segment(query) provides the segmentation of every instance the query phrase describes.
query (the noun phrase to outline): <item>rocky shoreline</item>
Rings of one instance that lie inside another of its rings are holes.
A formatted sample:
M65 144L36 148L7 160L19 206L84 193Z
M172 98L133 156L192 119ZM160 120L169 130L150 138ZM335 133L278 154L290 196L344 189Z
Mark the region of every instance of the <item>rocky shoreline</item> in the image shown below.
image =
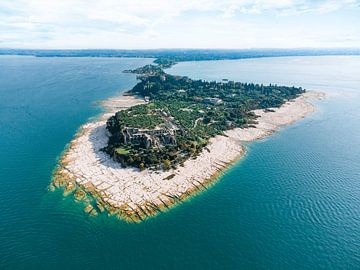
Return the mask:
M113 215L130 222L139 222L164 210L207 188L228 167L245 154L245 149L242 143L259 139L269 135L282 127L303 118L315 110L314 105L310 103L308 99L319 99L323 97L323 93L313 92L306 93L276 109L269 111L258 110L254 111L259 117L256 127L226 131L225 136L217 136L211 139L208 145L196 159L190 159L176 169L161 172L148 170L140 171L134 168L122 168L120 164L114 161L106 154L99 150L107 144L108 135L106 129L106 119L118 110L145 103L143 99L132 96L120 96L108 99L102 103L106 111L98 120L83 125L64 152L54 173L50 189L57 187L65 187L64 196L73 193L77 201L84 201L87 205L84 210L91 215L96 215L100 212L106 211L109 215ZM87 194L94 199L92 203Z

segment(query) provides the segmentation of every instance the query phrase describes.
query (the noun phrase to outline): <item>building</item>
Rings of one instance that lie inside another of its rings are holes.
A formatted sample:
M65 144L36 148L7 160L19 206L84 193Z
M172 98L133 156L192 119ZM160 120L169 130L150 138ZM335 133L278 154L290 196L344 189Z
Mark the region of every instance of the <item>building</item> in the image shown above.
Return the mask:
M207 97L209 98L204 98L202 101L205 103L215 105L221 104L223 102L222 99L218 98L213 98Z
M128 144L136 144L148 149L151 148L160 148L166 145L171 144L176 144L176 129L155 129L151 130L147 129L142 129L136 128L126 127L121 131L123 143Z

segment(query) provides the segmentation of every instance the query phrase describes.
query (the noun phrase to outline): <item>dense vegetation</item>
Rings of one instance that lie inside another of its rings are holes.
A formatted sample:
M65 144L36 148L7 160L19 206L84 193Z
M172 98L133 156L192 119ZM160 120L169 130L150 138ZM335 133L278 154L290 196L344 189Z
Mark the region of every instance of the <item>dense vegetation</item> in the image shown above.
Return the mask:
M164 73L160 65L155 65L149 64L151 65L146 65L133 70L124 70L124 73L131 73L140 74L155 75L159 75L160 73ZM166 62L166 66L169 67L174 63L172 62Z
M138 105L140 106L135 106L127 110L117 112L116 116L119 126L125 126L138 128L149 129L153 129L163 123L165 123L161 116L152 110L150 106L142 105Z
M149 65L129 72L144 73L139 77L140 82L128 93L145 97L150 100L147 104L133 107L127 110L118 112L107 121L107 128L111 135L108 146L104 150L124 165L135 166L141 168L166 169L180 165L188 158L194 157L206 147L209 139L229 129L238 127L242 128L247 127L256 123L256 117L251 111L257 109L266 109L281 106L284 102L295 98L305 91L301 88L272 85L267 85L229 81L218 82L214 81L193 80L186 77L167 75L159 66ZM144 129L176 129L176 143L170 143L156 147L147 148L140 144L124 143L123 130L127 127L134 127Z

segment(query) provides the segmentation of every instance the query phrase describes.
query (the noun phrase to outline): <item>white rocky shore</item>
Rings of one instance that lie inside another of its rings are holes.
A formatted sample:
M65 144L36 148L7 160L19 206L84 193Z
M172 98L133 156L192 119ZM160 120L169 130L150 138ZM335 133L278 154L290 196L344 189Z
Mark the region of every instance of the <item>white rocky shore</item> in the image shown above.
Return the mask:
M211 139L209 144L196 159L190 159L185 162L183 167L179 166L176 170L158 172L149 170L140 171L133 168L122 168L120 164L114 161L100 149L107 144L108 137L106 129L106 119L116 111L145 102L141 99L131 96L122 96L109 99L102 103L107 112L101 116L100 120L83 125L60 160L60 164L54 175L53 186L66 185L65 192L70 192L77 187L77 196L83 196L84 191L92 194L97 199L97 207L87 206L86 211L96 214L95 208L102 210L106 208L110 214L115 214L129 221L138 221L155 214L163 209L172 205L205 188L230 164L240 158L246 152L242 143L262 138L276 131L283 126L290 124L306 116L315 110L314 105L310 103L308 99L318 99L324 96L320 92L307 92L296 99L270 112L259 110L254 112L259 115L257 127L243 129L239 128L227 131L225 136L217 136Z

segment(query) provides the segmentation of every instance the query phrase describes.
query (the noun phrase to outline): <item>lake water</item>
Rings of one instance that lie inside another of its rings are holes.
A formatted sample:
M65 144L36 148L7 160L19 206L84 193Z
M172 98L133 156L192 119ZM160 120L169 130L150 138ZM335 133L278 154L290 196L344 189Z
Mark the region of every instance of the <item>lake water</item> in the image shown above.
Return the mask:
M248 145L246 157L229 169L212 188L167 212L139 224L131 224L101 215L94 218L83 213L83 204L75 203L72 196L63 197L61 191L49 192L47 188L57 159L80 125L101 112L95 102L132 87L136 81L134 74L123 74L122 70L136 67L152 62L149 59L77 58L40 58L13 56L3 56L0 60L0 269L273 269L360 269L360 57L292 57L221 61L191 62L181 63L168 70L169 73L210 80L228 79L246 82L271 83L299 86L328 93L325 100L316 102L318 110L309 117L265 139Z

